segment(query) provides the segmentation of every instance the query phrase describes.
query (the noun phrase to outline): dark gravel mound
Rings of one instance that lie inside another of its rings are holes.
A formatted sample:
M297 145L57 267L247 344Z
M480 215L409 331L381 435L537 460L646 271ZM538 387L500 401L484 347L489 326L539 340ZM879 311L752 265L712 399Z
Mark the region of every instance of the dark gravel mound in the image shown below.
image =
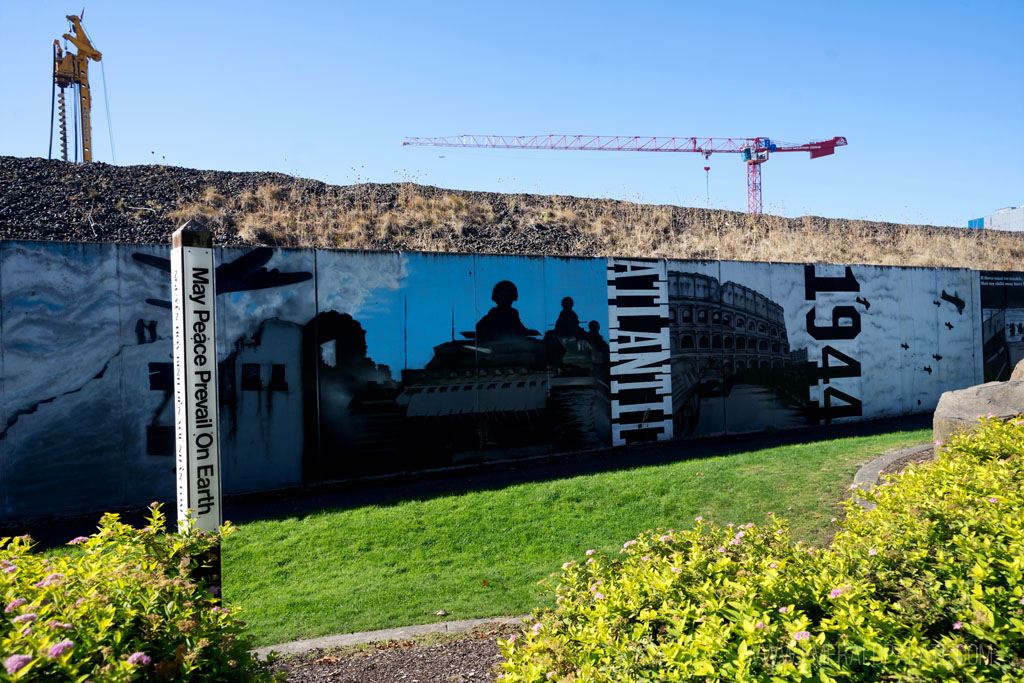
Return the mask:
M786 253L757 254L679 247L677 237L702 232L715 235L719 246L726 241L760 243L769 226L784 232L808 228L826 235L831 244L847 225L861 231L850 241L879 242L881 252L858 257L865 263L905 264L897 257L887 257L886 238L908 227L926 234L964 234L977 238L979 231L805 217L791 219L685 207L655 207L608 199L461 191L404 183L337 186L277 173L207 171L159 165L115 166L102 163L81 164L35 158L0 157L0 239L166 244L171 233L199 206L210 210L205 219L220 246L268 245L366 249L586 256L632 255L751 260L815 260ZM350 218L339 231L317 234L316 219L325 214L341 214ZM238 203L246 195L258 197L252 204L273 204L277 213L262 217L253 227L251 211ZM650 237L646 243L636 239L645 231ZM267 192L282 195L267 203Z
M199 170L159 165L115 166L103 163L79 164L43 159L0 156L0 239L165 244L180 221L170 214L177 208L199 201L211 187L226 198L257 191L261 186L300 187L302 198L329 194L342 205L369 204L381 212L400 206L400 194L412 187L419 196L432 199L456 194L468 201L482 202L492 207L493 219L489 225L466 231L450 251L517 254L528 253L581 254L594 245L594 238L568 227L525 224L522 218L525 207L542 204L548 197L459 191L408 184L363 184L356 186L336 186L277 173L255 172L242 173ZM257 234L252 239L241 238L230 221L225 225L211 226L219 245L283 244L271 234ZM385 235L359 246L385 250L410 249L401 236ZM587 199L566 198L572 202L586 203Z
M233 194L255 189L266 182L291 182L291 177L275 173L235 173L197 170L156 165L119 167L101 163L79 164L33 158L24 159L0 156L0 239L109 242L165 244L176 226L167 214L180 204L196 201L208 186ZM219 244L241 244L240 239L232 242L230 234L218 235Z

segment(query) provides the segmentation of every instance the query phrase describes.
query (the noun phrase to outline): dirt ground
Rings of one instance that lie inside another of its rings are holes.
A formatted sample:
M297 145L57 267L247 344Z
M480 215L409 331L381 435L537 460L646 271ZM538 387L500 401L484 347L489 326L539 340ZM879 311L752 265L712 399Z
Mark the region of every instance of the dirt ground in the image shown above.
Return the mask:
M300 656L289 657L275 664L275 670L286 673L288 683L390 683L394 682L415 683L438 682L443 683L484 682L495 681L500 671L501 656L497 644L499 638L505 639L522 631L518 625L496 624L479 627L465 634L453 635L441 634L414 640L391 641L327 652L319 649Z

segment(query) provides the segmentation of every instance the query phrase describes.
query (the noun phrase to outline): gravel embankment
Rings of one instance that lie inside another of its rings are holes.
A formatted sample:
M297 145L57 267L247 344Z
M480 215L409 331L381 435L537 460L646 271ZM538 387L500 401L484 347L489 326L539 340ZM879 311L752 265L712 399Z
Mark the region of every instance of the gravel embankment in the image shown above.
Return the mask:
M155 165L118 167L102 163L77 164L33 158L24 159L0 156L0 239L137 243L144 244L165 244L176 226L167 214L181 204L197 200L206 187L211 186L232 194L247 190L254 191L259 185L269 182L291 182L290 176L273 173L235 173L197 170ZM231 235L218 235L219 244L231 245Z

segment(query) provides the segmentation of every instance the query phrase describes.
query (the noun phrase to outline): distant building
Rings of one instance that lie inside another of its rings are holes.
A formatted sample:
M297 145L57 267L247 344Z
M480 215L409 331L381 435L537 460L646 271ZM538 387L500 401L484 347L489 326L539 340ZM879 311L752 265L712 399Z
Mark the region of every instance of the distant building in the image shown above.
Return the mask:
M1024 231L1024 206L1010 207L999 209L991 215L969 221L968 228L1001 230L1006 231Z

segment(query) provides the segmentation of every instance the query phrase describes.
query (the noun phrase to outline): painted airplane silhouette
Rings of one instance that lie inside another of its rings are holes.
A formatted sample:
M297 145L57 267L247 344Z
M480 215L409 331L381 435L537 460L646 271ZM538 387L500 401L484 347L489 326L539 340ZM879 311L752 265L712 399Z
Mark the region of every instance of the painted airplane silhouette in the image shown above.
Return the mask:
M937 300L933 300L933 304L939 307L941 306L941 302Z
M937 354L933 354L932 357L937 361L941 361L943 357L941 355Z
M904 350L909 350L909 345L905 343L902 343L901 346Z
M945 324L948 328L950 330L954 329L954 325L948 322L945 322Z
M925 371L929 374L932 374L933 371L931 367L929 366L924 366L923 369Z
M221 294L239 291L250 291L289 285L310 280L313 273L305 272L287 272L283 273L276 269L268 271L264 266L273 255L273 249L269 247L258 247L228 263L223 263L215 268L215 280L216 294ZM131 257L139 262L166 272L170 272L170 259L146 254L134 253ZM170 308L171 302L158 299L146 299L147 303L165 308Z
M856 297L855 301L863 305L866 310L870 309L871 304L866 298L860 297Z
M964 300L958 296L958 292L955 291L953 295L948 294L945 290L942 290L940 298L952 304L957 308L958 314L962 315L964 309L966 304Z

